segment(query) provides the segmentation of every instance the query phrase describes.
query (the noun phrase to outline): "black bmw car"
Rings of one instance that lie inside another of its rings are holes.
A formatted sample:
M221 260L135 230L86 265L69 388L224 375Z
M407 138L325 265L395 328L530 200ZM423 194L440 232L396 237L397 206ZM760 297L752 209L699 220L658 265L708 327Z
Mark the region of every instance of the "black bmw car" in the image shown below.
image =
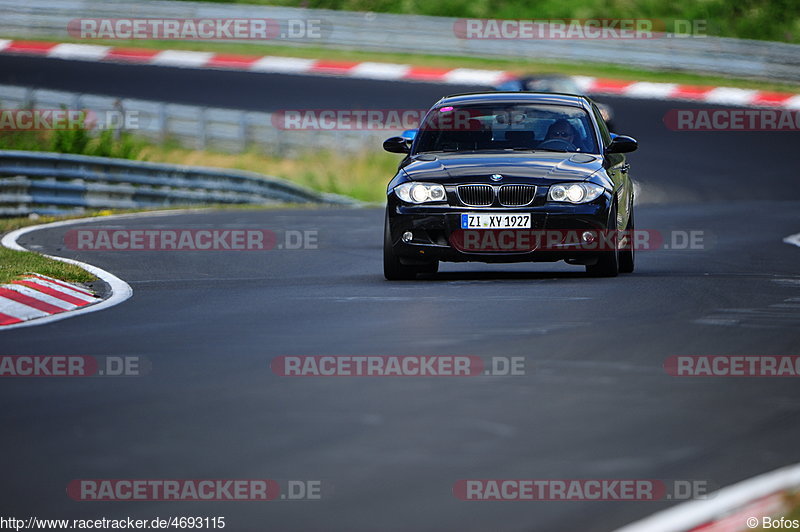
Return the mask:
M584 266L590 275L614 276L634 270L634 248L631 237L634 226L633 189L625 154L637 149L637 142L629 137L610 134L596 105L587 97L547 93L492 92L456 95L443 98L430 109L413 139L393 136L382 144L387 151L406 154L388 187L384 237L384 274L388 280L414 279L418 274L436 273L440 261L516 262L531 261L560 261Z

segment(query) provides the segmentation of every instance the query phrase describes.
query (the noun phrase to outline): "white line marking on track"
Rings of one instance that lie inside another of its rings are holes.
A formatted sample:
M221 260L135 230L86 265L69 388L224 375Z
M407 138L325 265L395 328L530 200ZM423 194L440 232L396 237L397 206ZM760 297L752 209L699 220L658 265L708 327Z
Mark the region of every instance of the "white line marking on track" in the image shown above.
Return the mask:
M789 236L783 239L783 242L788 244L793 245L800 247L800 233L798 233Z
M800 109L800 94L789 99L784 103L784 107L791 109Z
M619 529L615 532L683 532L722 518L726 515L773 494L800 486L800 464L795 464L748 479L710 494L707 498L684 503L657 513L649 517ZM744 524L743 519L738 525Z
M93 274L107 283L111 289L111 296L97 303L71 311L53 315L47 315L41 312L42 317L24 322L0 327L0 331L23 327L45 324L81 315L106 309L124 302L132 296L133 292L129 284L101 268L82 262L67 258L45 255L50 258L78 266ZM42 229L105 221L146 217L183 214L193 212L198 212L205 209L191 209L187 210L155 211L140 213L113 215L100 218L96 217L61 221L22 228L8 233L0 240L0 244L7 248L22 251L27 250L16 242L22 236L30 232ZM30 308L23 305L20 305L26 309Z
M83 44L61 43L52 48L47 55L50 57L65 59L90 60L95 61L104 59L111 49L111 46L91 45Z
M664 99L668 99L676 89L678 86L677 84L644 82L637 82L631 84L622 91L625 96L647 98Z
M249 70L254 71L284 73L308 72L317 60L311 59L293 58L270 56L266 56L251 64Z
M410 65L372 62L364 62L358 64L349 71L349 76L354 77L375 79L394 80L402 79L412 67Z
M207 65L214 55L213 53L209 52L183 51L167 50L161 52L154 56L150 63L155 65L183 67L201 67Z
M461 84L469 84L492 85L496 84L505 76L505 72L490 70L482 70L462 68L457 68L448 72L443 76L442 81L446 83Z
M747 105L751 104L759 91L725 87L719 87L712 90L705 95L704 100L707 103L738 105Z
M572 76L574 81L582 92L590 92L590 88L595 84L596 78L592 77L584 76Z

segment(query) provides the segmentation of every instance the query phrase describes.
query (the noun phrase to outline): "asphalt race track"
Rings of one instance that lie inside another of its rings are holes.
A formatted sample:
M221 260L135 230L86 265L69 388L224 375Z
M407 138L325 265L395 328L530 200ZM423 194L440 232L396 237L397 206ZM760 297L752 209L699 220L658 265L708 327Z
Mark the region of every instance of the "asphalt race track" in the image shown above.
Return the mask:
M64 248L64 228L36 231L20 240L27 247L96 264L131 283L134 298L111 309L47 325L0 332L0 354L141 356L153 365L148 376L71 379L5 379L0 385L3 465L2 506L18 516L65 518L115 517L226 516L229 530L342 530L607 531L670 505L676 501L516 502L462 502L451 493L457 479L485 478L702 480L717 488L800 460L800 388L792 378L675 378L661 367L671 355L797 355L800 336L800 249L781 240L800 231L800 190L797 186L796 133L680 133L668 131L661 119L669 109L702 107L696 104L603 98L615 107L620 132L637 137L642 147L628 159L641 186L636 226L657 231L703 231L703 249L663 249L638 252L636 273L609 279L586 278L582 268L558 264L511 265L445 264L440 274L414 282L387 283L381 273L382 209L302 209L200 212L94 223L84 228L261 229L318 232L318 249L241 252L78 252ZM252 109L429 106L438 96L463 89L424 84L108 65L1 56L0 82ZM326 496L320 501L224 502L75 502L64 493L71 479L105 479L320 479ZM524 356L527 375L462 378L286 378L272 373L269 362L279 355L435 355Z

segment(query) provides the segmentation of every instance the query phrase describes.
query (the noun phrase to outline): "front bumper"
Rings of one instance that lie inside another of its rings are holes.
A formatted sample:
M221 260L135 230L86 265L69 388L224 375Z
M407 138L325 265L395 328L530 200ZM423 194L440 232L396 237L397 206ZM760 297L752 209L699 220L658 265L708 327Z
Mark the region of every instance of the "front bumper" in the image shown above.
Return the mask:
M426 263L434 260L452 262L489 262L498 263L521 262L550 262L564 260L579 264L593 264L600 253L572 237L586 231L607 231L611 201L611 196L607 194L588 204L573 205L549 202L543 205L514 208L498 207L473 208L444 205L407 205L390 193L388 200L388 216L389 232L394 253L406 264ZM461 229L461 214L484 212L510 214L531 213L531 228L526 230L516 229L486 229L466 231ZM405 242L402 237L407 231L413 234L413 240Z

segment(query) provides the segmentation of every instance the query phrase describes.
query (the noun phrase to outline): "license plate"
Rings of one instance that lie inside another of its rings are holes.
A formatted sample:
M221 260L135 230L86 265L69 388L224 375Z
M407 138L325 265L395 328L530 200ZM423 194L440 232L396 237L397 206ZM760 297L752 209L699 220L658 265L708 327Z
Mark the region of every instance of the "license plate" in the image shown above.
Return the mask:
M461 229L509 229L514 228L529 229L531 226L531 214L525 214L478 213L465 213L461 215Z

